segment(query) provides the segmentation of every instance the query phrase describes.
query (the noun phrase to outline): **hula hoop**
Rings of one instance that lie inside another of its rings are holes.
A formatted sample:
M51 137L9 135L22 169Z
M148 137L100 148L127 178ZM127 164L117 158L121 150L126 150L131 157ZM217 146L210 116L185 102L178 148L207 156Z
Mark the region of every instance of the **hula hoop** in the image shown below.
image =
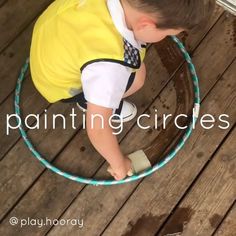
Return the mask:
M199 115L200 105L200 94L198 78L196 72L195 68L192 62L191 58L183 45L180 41L176 36L171 36L172 40L176 43L183 55L188 64L192 79L194 92L194 109L193 116L189 125L185 133L176 146L170 153L166 155L164 159L150 168L146 170L141 173L127 178L119 181L113 180L99 180L77 176L66 172L56 167L49 162L44 158L41 155L33 146L33 145L29 139L26 132L23 127L19 119L17 121L19 128L20 133L24 141L28 148L32 153L34 157L38 159L45 167L54 172L66 178L80 183L92 185L115 185L122 184L134 181L150 175L164 166L173 159L189 138L192 132ZM15 113L21 118L20 97L21 89L25 74L28 69L29 63L29 59L28 57L25 63L18 78L15 90L15 102L14 100Z

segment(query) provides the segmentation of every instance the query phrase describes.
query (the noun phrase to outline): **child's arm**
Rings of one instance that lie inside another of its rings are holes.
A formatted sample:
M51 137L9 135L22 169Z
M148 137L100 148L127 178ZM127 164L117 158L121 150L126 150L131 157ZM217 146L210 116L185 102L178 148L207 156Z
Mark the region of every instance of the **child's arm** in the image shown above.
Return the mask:
M87 132L91 142L99 153L106 159L111 166L113 172L112 176L113 175L117 181L118 180L125 178L128 172L131 168L131 164L130 160L123 155L120 149L116 136L112 134L113 131L109 124L109 119L112 115L112 109L99 106L88 102L87 107L86 122ZM91 116L98 114L102 116L104 121L104 127L102 127L102 123L101 118L97 117L93 119L93 128L92 125L92 120Z

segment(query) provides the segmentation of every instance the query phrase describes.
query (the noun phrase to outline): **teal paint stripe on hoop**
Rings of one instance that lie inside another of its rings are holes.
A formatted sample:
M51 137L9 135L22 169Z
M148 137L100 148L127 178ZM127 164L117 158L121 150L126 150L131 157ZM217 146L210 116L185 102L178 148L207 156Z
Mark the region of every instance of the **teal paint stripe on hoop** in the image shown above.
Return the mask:
M184 148L184 145L189 138L193 130L193 125L197 122L197 117L194 117L193 122L190 123L189 126L184 135L180 140L175 148L168 154L166 156L161 162L157 163L152 167L148 169L137 175L134 175L123 180L118 181L114 180L99 180L77 176L73 175L62 170L56 167L45 159L41 155L34 147L27 135L22 125L20 126L19 130L24 142L32 153L34 157L38 159L40 163L50 170L66 178L79 183L92 185L96 186L103 185L107 186L112 185L116 185L128 183L140 179L144 177L149 176L158 170L162 168L170 161L176 156L180 149ZM171 36L172 40L176 43L183 55L188 64L188 67L190 71L192 78L194 90L194 98L195 106L199 106L200 110L200 92L198 79L195 68L189 55L184 46L177 37ZM15 113L20 117L21 110L19 104L20 104L20 100L21 86L23 81L25 77L25 73L27 72L29 64L29 58L27 58L25 63L22 68L20 75L18 78L15 90Z

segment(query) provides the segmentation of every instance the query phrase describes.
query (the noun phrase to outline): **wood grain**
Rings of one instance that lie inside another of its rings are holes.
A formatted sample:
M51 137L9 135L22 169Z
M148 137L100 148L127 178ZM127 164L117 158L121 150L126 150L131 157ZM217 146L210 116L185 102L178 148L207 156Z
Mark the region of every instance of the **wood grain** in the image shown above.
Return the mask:
M166 171L146 179L138 186L139 182L134 183L123 186L103 187L95 188L91 186L84 186L65 179L43 168L31 155L25 147L22 141L17 142L15 146L10 150L0 164L0 168L5 171L0 172L1 183L0 187L1 195L0 202L2 223L0 227L0 235L11 235L16 233L21 236L30 234L43 235L52 227L50 226L40 228L34 227L11 227L8 222L9 218L14 215L20 218L28 217L43 218L47 217L52 218L84 218L86 226L82 231L73 226L63 227L54 227L48 235L97 235L106 229L105 234L110 235L109 231L116 235L120 232L129 234L138 229L149 235L156 231L168 216L171 210L208 158L228 133L215 131L211 132L212 138L206 133L197 131L189 148L181 154L181 159L171 165ZM207 95L203 111L208 110L213 112L224 111L234 116L235 112L231 103L235 89L234 84L227 88L218 81L226 68L232 61L235 55L235 48L226 33L232 26L233 18L223 15L214 27L202 42L200 42L221 14L223 10L217 10L212 21L203 31L182 36L188 50L194 54L194 62L197 66L201 80L202 98ZM183 62L183 59L174 45L165 40L162 44L151 48L147 59L148 73L148 80L144 88L131 98L138 104L140 114L145 111L154 116L153 109L158 108L159 114L176 111L177 98L182 94L176 92L176 83L181 82L181 76L186 75L186 64L171 79L174 73ZM57 166L76 174L87 176L95 176L99 178L108 178L105 164L101 167L103 160L95 151L90 144L85 131L65 130L59 129L54 132L51 127L46 131L34 132L30 130L29 134L38 148L49 160L53 160ZM132 122L125 126L124 132L118 138L122 142L121 147L125 153L129 153L140 147L150 147L150 143L156 143L158 136L160 143L150 148L149 155L154 157L166 150L171 142L173 146L180 134L170 128L164 140L160 128L156 130L150 129L141 133ZM25 103L24 111L41 111L46 104L40 104L34 107L34 103L41 103L39 96L35 94ZM55 103L49 110L49 114L56 113L63 113L69 120L69 111L73 106L66 107ZM9 147L17 140L17 134L15 134L3 144ZM27 84L23 93L25 97L34 93L28 91L33 89ZM10 112L8 106L12 101L10 97L6 100L4 112ZM189 164L188 155L196 156L199 160ZM178 172L183 168L189 168L188 173L182 175ZM15 84L10 82L9 91L3 96L4 100ZM143 223L148 230L137 227ZM144 122L153 126L153 120ZM217 83L212 92L208 95L215 83ZM206 153L202 153L199 145L204 149ZM223 99L224 103L219 104L219 99ZM168 204L166 208L159 204ZM114 226L115 222L122 222L118 225ZM229 82L228 76L224 81ZM166 57L163 48L166 48ZM105 227L112 221L107 229ZM206 103L210 103L209 108ZM177 167L176 172L173 167ZM170 185L170 189L165 188Z
M106 229L103 235L111 235L115 233L119 235L154 235L171 212L175 205L183 196L185 192L216 150L220 142L222 142L231 129L225 130L221 130L216 126L210 130L206 130L200 127L199 123L190 140L180 152L178 156L163 169L150 177L143 181L121 209ZM236 123L236 109L234 105L235 101L235 94L236 82L234 77L236 61L229 69L219 82L215 86L204 100L202 106L201 115L208 113L217 116L223 113L229 114L230 118L231 127ZM181 210L185 211L185 221L188 221L188 210L183 207ZM75 203L82 201L82 193ZM229 198L232 199L233 193L231 188ZM54 231L58 233L59 227L56 227ZM96 201L98 202L102 200L97 196ZM70 218L69 210L67 210L68 214L64 214ZM95 221L97 226L100 219ZM86 220L92 221L91 217ZM87 230L84 231L86 236Z
M236 220L235 222L236 214L236 204L235 202L232 209L231 209L229 213L220 226L214 235L215 236L234 236L236 231Z
M13 0L9 1L6 1L1 4L0 13L0 23L1 21L0 28L1 35L0 40L0 52L5 47L13 40L15 39L20 32L32 22L34 18L48 6L52 1L53 0L44 0L38 1L28 0Z
M158 235L162 236L170 234L179 233L184 236L193 235L211 235L218 226L224 216L229 208L235 200L236 194L236 151L235 147L236 133L236 129L234 129L226 140L222 145L220 149L213 157L213 159L198 179L184 199L168 220L163 229ZM230 229L231 233L236 232L232 229Z
M169 214L165 207L173 203L177 202L181 195L207 161L209 157L215 150L219 142L227 135L227 131L222 132L214 128L210 135L202 130L195 131L196 133L193 137L192 143L187 145L185 149L179 154L181 158L176 158L177 162L170 163L170 167L148 178L138 187L132 183L124 186L102 187L95 188L90 186L86 186L82 193L77 196L73 203L61 217L64 219L72 218L76 216L83 218L89 224L80 232L84 235L95 235L102 232L101 229L105 227L109 223L109 219L115 218L110 231L108 227L107 235L114 234L122 235L126 229L130 230L131 227L135 228L143 221L149 225L143 228L151 231L149 232L142 232L148 234L156 230L157 222L162 222L165 217ZM214 114L217 115L221 112L229 112L233 117L236 112L232 109L233 103L232 101L234 86L226 90L227 85L223 80L205 101L205 107L202 112L212 112L218 111ZM150 139L156 137L146 132L141 132L139 128L135 127L125 138L121 144L122 149L127 152L134 150L146 143L150 143ZM217 79L218 71L209 70L201 80L202 89L207 95L208 91L205 87L206 85L210 91L209 82L215 83L215 79ZM78 228L71 226L65 228L57 226L48 235L62 235L66 233L73 235L78 234ZM201 64L197 65L201 68L210 58L214 58L215 63L217 63L218 54L213 57L205 50L205 54L201 54L202 61L199 54L196 50L196 56ZM214 41L210 44L216 46L221 43L220 33L225 24L221 24L221 31L214 31L208 36ZM170 101L175 101L175 94L170 95L167 86L160 96L161 100L166 99L165 105L168 106ZM96 178L106 177L106 166L103 166L100 171L96 173ZM167 108L163 109L159 98L153 105L168 112ZM54 208L61 206L62 201L55 203ZM201 148L208 151L200 156ZM199 158L194 161L188 157L198 156ZM25 206L29 200L33 198L32 194L24 203ZM188 169L187 173L183 175L183 172L179 169ZM127 206L124 210L121 208L126 201ZM71 194L72 190L68 190L63 193ZM211 102L214 97L218 98L213 103ZM170 185L170 189L166 190L166 185ZM22 214L17 209L14 213ZM88 151L87 155L92 152L85 146ZM66 185L63 184L61 188L65 189ZM235 55L231 55L229 62ZM148 216L150 211L153 216ZM158 204L153 210L154 204ZM228 104L224 111L225 104ZM178 189L178 196L175 194ZM233 82L233 77L229 79ZM210 137L214 133L214 138ZM149 202L153 200L153 205ZM160 207L161 212L157 211ZM152 123L150 121L144 124ZM158 202L162 200L161 205ZM231 97L227 96L232 93ZM89 172L92 165L90 164ZM223 95L221 91L225 91ZM218 53L223 53L223 50ZM20 208L23 209L23 204ZM45 215L45 212L40 214ZM67 201L64 206L68 204ZM118 215L115 214L119 211Z

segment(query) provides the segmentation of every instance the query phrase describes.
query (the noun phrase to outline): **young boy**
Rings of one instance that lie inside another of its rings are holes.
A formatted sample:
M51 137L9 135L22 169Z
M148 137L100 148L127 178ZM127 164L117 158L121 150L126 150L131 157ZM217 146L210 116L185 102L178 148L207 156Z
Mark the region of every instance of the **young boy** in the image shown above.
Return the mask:
M68 102L76 102L81 109L86 110L86 116L87 132L91 142L99 153L109 162L111 168L110 172L116 180L124 179L131 168L131 161L121 153L116 136L112 134L113 131L108 122L110 117L115 114L121 116L124 123L135 117L137 110L135 105L122 99L134 93L142 87L145 81L146 72L143 60L145 55L146 43L158 42L169 35L177 35L182 31L191 29L207 19L213 11L215 0L55 0L44 12L35 23L32 39L30 54L30 66L33 82L40 93L51 103L59 101ZM93 114L98 114L104 117L104 128L99 119L95 119L92 128L91 119ZM113 121L117 121L114 116Z

